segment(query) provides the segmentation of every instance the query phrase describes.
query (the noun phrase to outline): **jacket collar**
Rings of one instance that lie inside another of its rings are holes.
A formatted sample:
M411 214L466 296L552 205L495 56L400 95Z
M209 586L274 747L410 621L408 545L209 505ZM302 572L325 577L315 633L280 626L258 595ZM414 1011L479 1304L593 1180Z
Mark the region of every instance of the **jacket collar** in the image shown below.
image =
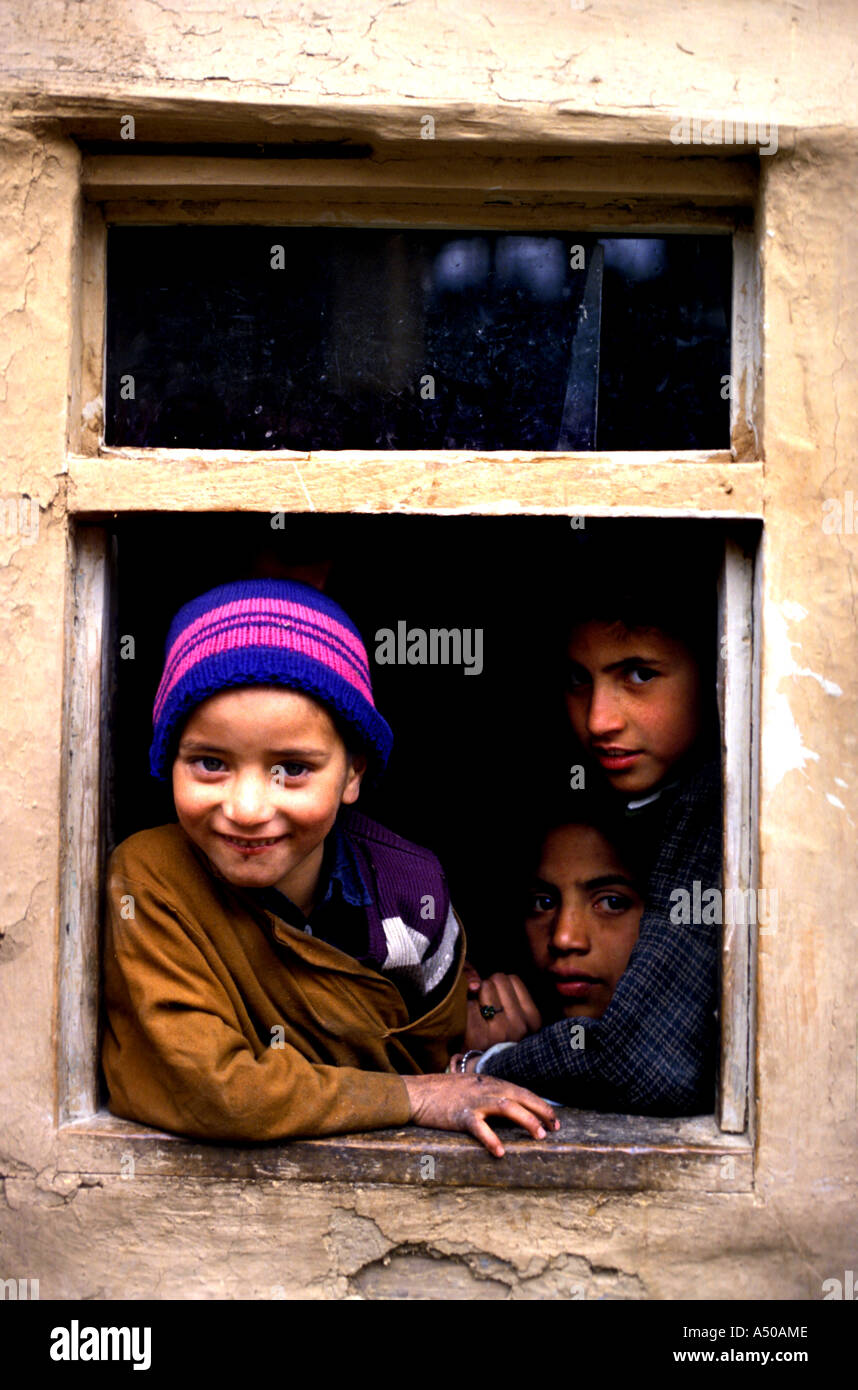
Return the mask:
M337 887L346 902L355 907L365 907L372 901L356 859L338 818L326 839L320 878L325 887L318 903L330 901ZM210 875L240 894L276 892L278 896L287 897L276 888L257 890L245 890L231 883L212 861L180 826L182 832L192 852Z

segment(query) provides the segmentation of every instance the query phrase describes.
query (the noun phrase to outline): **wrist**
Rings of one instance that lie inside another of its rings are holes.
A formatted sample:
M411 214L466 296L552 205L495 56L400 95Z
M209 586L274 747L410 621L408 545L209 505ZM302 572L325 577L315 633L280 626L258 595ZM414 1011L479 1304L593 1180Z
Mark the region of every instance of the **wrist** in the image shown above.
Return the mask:
M486 1063L493 1057L498 1055L508 1048L516 1046L515 1042L505 1041L493 1045L481 1054L475 1066L475 1070L478 1074L482 1074L485 1068Z

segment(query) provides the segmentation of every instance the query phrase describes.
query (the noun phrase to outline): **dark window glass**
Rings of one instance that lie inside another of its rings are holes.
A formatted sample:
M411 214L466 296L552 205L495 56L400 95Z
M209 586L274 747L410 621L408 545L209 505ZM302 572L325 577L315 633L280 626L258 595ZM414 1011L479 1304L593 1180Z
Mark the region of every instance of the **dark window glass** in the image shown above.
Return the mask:
M601 365L599 389L598 448L610 450L730 447L729 399L732 245L729 238L712 236L678 236L667 238L621 238L603 240L605 253L601 321Z
M729 237L595 238L583 235L234 227L113 227L108 242L106 441L113 445L298 450L349 448L523 450L723 447L729 443L729 402L722 381L729 371L731 249Z

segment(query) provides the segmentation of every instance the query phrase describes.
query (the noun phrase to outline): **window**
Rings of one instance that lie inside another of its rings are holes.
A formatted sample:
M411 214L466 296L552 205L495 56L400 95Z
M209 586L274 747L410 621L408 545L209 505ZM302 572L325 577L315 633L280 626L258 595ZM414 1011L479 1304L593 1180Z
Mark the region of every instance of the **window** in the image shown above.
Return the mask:
M100 1114L96 1079L98 888L106 845L127 833L127 798L116 794L110 747L126 557L140 541L144 521L169 554L170 536L191 525L187 513L242 513L240 526L268 528L275 511L293 528L361 523L406 534L406 525L493 528L517 539L497 544L497 573L518 543L516 526L568 531L570 516L707 518L693 524L728 523L721 583L722 720L727 788L725 883L754 884L755 705L753 642L762 466L755 460L754 399L760 366L753 355L757 316L753 232L748 228L755 181L743 161L709 161L704 191L694 187L701 161L665 160L664 187L674 196L643 197L638 192L618 212L618 181L637 178L628 163L621 174L516 163L492 172L490 189L476 177L478 161L441 195L415 206L414 181L433 188L431 163L392 189L357 160L337 171L338 195L325 194L325 180L302 168L299 193L282 171L266 166L265 202L250 161L89 157L83 258L80 369L74 388L82 422L69 454L69 508L75 517L75 624L68 654L66 839L69 849L63 903L60 1114L65 1163L116 1172L124 1154L136 1155L137 1171L352 1177L365 1180L420 1182L420 1156L436 1161L436 1182L747 1190L753 1180L748 1088L753 1019L750 1016L753 930L736 931L725 951L722 1047L724 1047L718 1120L652 1121L620 1116L591 1117L540 1146L510 1143L502 1173L468 1138L406 1130L393 1143L385 1134L303 1141L258 1152L189 1145ZM712 382L716 416L728 404L731 448L718 438L685 450L605 455L605 447L624 447L622 411L602 452L573 453L518 444L498 455L494 440L453 451L342 445L257 452L201 443L104 443L100 402L107 226L126 229L130 223L246 224L269 229L335 219L342 226L443 226L458 237L464 229L511 231L538 226L540 237L577 225L607 241L621 231L639 238L700 231L730 235L733 253L730 368Z
M729 236L595 237L574 231L550 234L270 227L121 227L108 231L107 283L106 442L121 445L255 449L400 449L541 450L723 446L729 443L729 351L731 248Z

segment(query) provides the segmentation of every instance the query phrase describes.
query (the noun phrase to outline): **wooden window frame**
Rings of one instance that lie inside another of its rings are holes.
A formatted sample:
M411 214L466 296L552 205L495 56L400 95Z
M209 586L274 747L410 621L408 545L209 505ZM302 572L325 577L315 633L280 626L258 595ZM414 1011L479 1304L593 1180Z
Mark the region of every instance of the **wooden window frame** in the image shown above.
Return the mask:
M197 1144L117 1119L97 1108L101 893L112 771L104 750L114 686L115 602L110 516L125 512L320 512L705 517L737 523L727 535L720 585L719 681L724 773L724 889L746 890L757 885L760 606L763 467L757 420L761 388L759 236L753 225L758 173L748 158L629 158L621 165L606 157L558 158L261 161L120 154L83 158L77 312L66 472L72 572L67 623L57 1109L61 1170L118 1173L132 1159L137 1174L427 1183L473 1186L750 1191L753 1187L753 1080L756 931L750 926L725 929L722 969L722 1052L717 1115L671 1120L565 1111L561 1131L541 1143L510 1137L500 1165L466 1136L412 1129L251 1148ZM102 441L107 225L177 223L543 229L609 233L731 232L734 246L730 449L588 454L444 451L248 451L106 447Z

